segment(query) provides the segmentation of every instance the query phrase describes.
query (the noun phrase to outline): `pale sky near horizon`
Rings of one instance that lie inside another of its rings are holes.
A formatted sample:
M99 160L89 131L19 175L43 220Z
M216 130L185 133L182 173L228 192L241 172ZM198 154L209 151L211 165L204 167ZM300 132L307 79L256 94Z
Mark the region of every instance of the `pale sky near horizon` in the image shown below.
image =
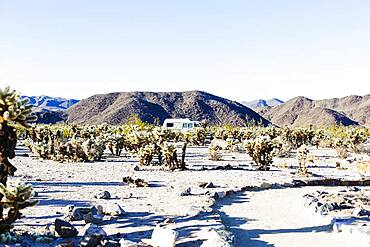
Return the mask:
M129 1L70 0L40 1L0 0L0 88L7 84L27 95L47 95L81 99L95 94L119 91L169 91L200 90L238 101L248 101L260 98L266 99L276 97L285 100L300 95L315 99L340 97L352 94L362 95L370 93L370 0L312 0L308 1L284 0L202 0L141 0Z

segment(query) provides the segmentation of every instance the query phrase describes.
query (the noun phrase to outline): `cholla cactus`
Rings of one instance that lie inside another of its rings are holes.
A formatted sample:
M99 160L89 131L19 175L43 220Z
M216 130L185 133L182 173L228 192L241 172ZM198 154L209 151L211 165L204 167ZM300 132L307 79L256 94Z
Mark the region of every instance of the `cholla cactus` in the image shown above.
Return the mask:
M23 100L20 99L20 95L15 91L10 89L10 87L7 87L3 90L0 89L0 129L5 125L10 122L18 123L23 126L28 126L29 122L35 121L35 117L31 115L32 110L32 106L27 104L29 101L27 99Z
M100 160L105 149L106 141L104 137L100 126L81 128L74 126L67 131L74 134L65 134L67 127L53 126L40 126L31 129L28 133L28 137L24 143L33 153L44 159L49 159L61 162L68 162L85 161L90 162Z
M138 152L139 157L139 161L141 165L150 165L150 164L152 161L155 154L155 145L153 144L149 144L145 146L140 148Z
M11 227L11 224L21 217L20 209L21 210L27 207L36 205L38 201L36 200L32 200L34 193L31 185L27 185L23 183L19 182L11 182L6 186L0 183L0 193L2 196L2 200L0 201L0 205L5 209L9 209L6 217L0 220L0 232L8 231Z
M221 160L222 155L221 152L222 148L219 146L211 143L211 145L209 145L208 149L210 156L210 160L217 161Z
M4 90L0 90L0 183L5 186L6 184L8 175L14 175L16 168L8 160L15 157L15 148L17 141L16 128L10 124L19 124L25 127L28 127L29 121L35 120L35 116L31 116L31 106L26 104L29 102L26 100L21 100L19 94L13 90L8 87L7 86ZM3 209L4 208L0 207L0 218L2 218ZM3 197L0 194L0 201Z
M308 144L311 143L314 136L314 130L310 128L296 128L292 129L286 128L283 131L283 132L286 137L287 141L291 142L293 146L297 148L304 144Z
M310 156L309 155L309 151L306 145L301 145L297 150L297 157L298 165L297 174L303 175L307 175L308 174L307 163Z
M333 145L336 151L338 156L340 159L344 159L348 157L348 155L351 145L346 139L339 138L335 138L333 142Z
M353 152L358 153L358 146L363 143L367 140L367 137L366 130L362 128L350 128L346 130L347 139L349 143L350 147Z
M164 142L162 148L163 151L164 165L171 169L174 169L179 168L179 162L177 158L177 153L176 146L170 143Z
M270 164L272 164L273 158L273 152L276 147L277 144L272 141L270 137L266 136L260 136L254 139L244 141L244 146L247 152L251 157L258 167L259 170L263 170L265 171L270 169Z

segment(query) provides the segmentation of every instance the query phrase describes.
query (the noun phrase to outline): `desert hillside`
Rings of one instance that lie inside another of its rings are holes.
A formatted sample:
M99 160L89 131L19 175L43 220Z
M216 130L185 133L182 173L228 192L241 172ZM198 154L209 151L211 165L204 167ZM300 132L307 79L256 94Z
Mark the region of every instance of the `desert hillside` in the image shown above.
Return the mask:
M337 124L341 124L346 126L351 125L370 125L370 95L366 95L364 96L349 96L341 98L337 98L321 100L313 100L302 96L294 98L280 105L272 107L267 107L260 110L259 113L276 125L283 126L291 125L292 126L314 125L319 126L328 126Z
M105 123L114 124L118 124L126 122L131 115L136 114L144 121L152 123L158 118L162 123L166 118L189 118L195 120L201 120L206 119L212 124L225 124L244 125L249 122L260 122L267 126L269 122L251 109L239 103L201 91L188 91L186 92L127 92L104 94L95 95L81 101L67 110L68 117L68 121L74 123L97 124Z

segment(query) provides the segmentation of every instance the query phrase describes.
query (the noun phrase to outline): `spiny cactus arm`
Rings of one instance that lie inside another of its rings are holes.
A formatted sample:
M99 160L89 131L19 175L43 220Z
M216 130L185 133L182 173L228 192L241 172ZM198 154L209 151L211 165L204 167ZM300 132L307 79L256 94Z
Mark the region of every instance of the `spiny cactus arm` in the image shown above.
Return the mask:
M21 99L19 94L15 90L11 90L9 86L2 90L0 88L0 125L2 128L2 124L9 122L17 123L23 126L28 127L29 123L36 120L35 116L31 115L32 111L32 105L28 104L30 100L26 99Z
M31 186L23 183L11 183L7 186L0 184L0 194L2 195L2 199L0 202L0 206L3 208L9 208L8 212L6 217L0 219L0 232L6 231L10 229L12 224L18 219L19 219L21 215L20 210L21 210L27 207L36 205L39 202L36 200L32 200L31 198L34 194Z

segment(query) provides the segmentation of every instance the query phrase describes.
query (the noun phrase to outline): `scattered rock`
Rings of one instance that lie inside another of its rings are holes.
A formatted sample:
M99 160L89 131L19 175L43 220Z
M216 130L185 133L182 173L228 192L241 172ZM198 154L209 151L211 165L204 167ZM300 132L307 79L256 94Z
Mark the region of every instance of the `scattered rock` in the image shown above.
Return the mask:
M225 166L218 166L214 169L217 170L230 170L234 169L233 166L232 166L229 164Z
M84 228L84 236L92 236L94 235L102 237L106 237L107 235L105 231L100 227L94 224L90 223L88 224L86 224Z
M262 184L261 182L260 188L263 189L270 189L272 187L270 183L264 182Z
M184 190L179 193L180 196L187 196L191 195L191 188L190 187Z
M116 202L112 202L112 203L107 204L105 208L104 209L103 208L104 214L114 216L121 216L125 214L125 212L121 206L117 203Z
M140 167L136 165L133 169L135 171L140 171Z
M68 205L67 207L68 213L66 217L65 216L65 220L70 221L76 221L83 220L83 216L91 212L91 208L85 207L75 207L71 205Z
M334 210L335 209L333 205L334 204L328 203L323 203L325 204L318 203L318 205L316 207L316 212L322 215L327 215L329 212Z
M201 183L200 182L199 187L204 188L215 188L214 184L211 182L203 182L205 183Z
M121 246L120 242L111 240L104 240L103 242L103 246L106 247L119 247Z
M217 199L221 199L225 197L226 196L226 192L224 191L218 191L220 192L215 192L213 196L213 198L217 200Z
M166 218L163 223L166 224L171 224L175 222L171 219L169 218Z
M90 213L83 215L83 218L86 224L90 223L97 224L101 224L103 221L103 216L101 215Z
M202 238L208 239L202 243L201 247L232 247L234 242L234 236L230 233L223 230L217 230L212 229L212 230L203 232L204 238L202 235Z
M178 233L174 230L158 226L156 226L153 231L151 238L152 239L142 239L142 243L143 242L152 246L165 247L173 247L176 245L176 241L178 236Z
M109 199L111 198L111 194L107 191L102 191L104 192L99 192L98 194L94 196L94 198L99 199Z
M142 179L133 179L132 177L128 176L123 178L123 183L127 183L129 186L136 187L149 187L149 184Z
M85 247L95 247L100 245L101 247L102 243L102 242L107 236L106 232L100 227L94 224L88 223L84 228L84 234L83 238L80 243L80 246Z
M76 237L78 234L78 232L76 228L71 224L65 221L58 219L56 219L55 222L55 231L63 238Z
M355 216L362 217L362 216L366 216L370 217L370 211L368 211L368 210L357 207L357 209L356 207L352 214Z

